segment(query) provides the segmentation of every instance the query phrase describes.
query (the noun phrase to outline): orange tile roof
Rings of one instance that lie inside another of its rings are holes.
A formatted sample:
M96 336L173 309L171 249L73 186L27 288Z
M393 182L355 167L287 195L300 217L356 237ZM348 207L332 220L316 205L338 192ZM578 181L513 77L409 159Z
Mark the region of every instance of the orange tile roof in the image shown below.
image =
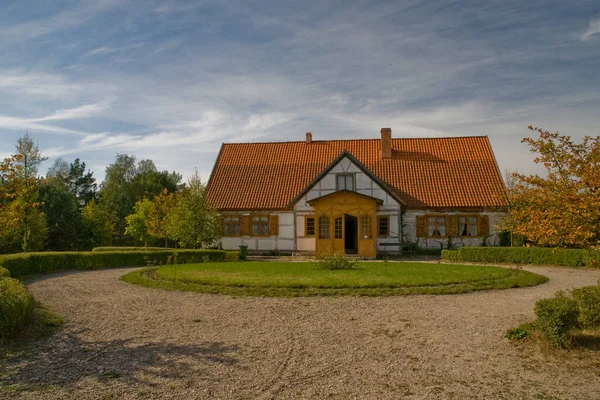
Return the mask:
M272 210L287 209L290 201L308 185L333 161L345 150L349 152L402 199L408 208L460 208L505 206L504 185L488 138L484 136L470 137L392 139L393 158L382 160L380 154L381 139L311 141L310 145L304 141L298 142L244 143L223 144L208 184L208 198L210 203L219 210Z

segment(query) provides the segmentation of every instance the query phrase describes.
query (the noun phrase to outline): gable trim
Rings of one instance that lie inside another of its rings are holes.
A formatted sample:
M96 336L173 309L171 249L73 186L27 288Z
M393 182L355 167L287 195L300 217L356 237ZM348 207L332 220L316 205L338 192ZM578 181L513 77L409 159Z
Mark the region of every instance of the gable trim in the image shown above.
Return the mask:
M401 199L380 179L376 176L354 156L347 150L344 150L320 173L297 195L288 203L287 207L291 208L306 194L326 175L345 157L347 157L364 173L375 182L389 195L400 204L406 207L406 203Z

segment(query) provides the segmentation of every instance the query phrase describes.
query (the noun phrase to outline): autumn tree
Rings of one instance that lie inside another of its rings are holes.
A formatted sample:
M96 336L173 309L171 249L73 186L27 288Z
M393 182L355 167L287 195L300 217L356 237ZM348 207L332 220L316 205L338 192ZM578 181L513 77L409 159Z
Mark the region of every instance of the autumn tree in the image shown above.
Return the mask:
M218 222L217 213L210 205L207 200L206 187L196 172L194 176L189 180L188 185L177 197L176 206L169 212L169 236L174 239L178 240L182 247L189 248L200 248L206 245L212 244L221 237L221 228Z
M38 147L33 141L29 134L25 133L17 142L14 154L2 162L0 166L0 239L2 243L0 251L4 252L29 251L42 250L47 232L46 217L41 210L41 204L38 191L39 183L37 173L40 165L46 158L42 157Z
M562 136L557 132L553 133L530 125L529 129L538 133L538 138L526 138L522 141L528 144L532 153L537 154L533 162L543 164L547 172L547 176L515 174L516 182L510 195L510 212L506 222L513 234L522 235L532 244L541 246L586 248L600 244L600 137L584 137L581 143L574 142L570 136Z

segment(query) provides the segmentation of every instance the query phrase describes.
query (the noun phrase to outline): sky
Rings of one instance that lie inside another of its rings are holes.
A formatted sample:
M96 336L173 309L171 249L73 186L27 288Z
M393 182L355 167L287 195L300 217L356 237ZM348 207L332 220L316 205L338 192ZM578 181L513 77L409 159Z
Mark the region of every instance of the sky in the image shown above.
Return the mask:
M222 142L242 142L304 140L305 132L312 132L314 139L380 138L380 127L391 127L393 137L437 137L489 135L500 169L530 173L542 172L521 138L534 134L526 129L529 124L580 139L585 135L600 136L600 2L596 0L554 1L466 1L283 1L225 0L221 1L115 0L1 0L0 5L0 158L12 154L17 138L27 130L48 158L39 173L43 173L58 156L70 162L78 156L102 181L105 169L119 152L154 161L159 169L175 170L189 178L196 168L203 179L208 179Z

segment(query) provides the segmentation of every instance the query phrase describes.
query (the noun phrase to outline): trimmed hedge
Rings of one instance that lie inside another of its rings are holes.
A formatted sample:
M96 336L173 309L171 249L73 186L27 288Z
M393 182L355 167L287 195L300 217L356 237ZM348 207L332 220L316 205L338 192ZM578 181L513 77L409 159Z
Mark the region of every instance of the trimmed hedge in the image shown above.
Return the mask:
M33 297L22 283L16 279L10 278L0 279L0 339L7 338L21 329L32 317L35 305Z
M478 262L501 263L524 264L557 265L561 266L578 267L586 266L597 267L600 261L600 252L596 251L575 249L535 248L513 247L462 247L457 250L442 250L442 259L450 261L461 262Z
M239 252L216 250L171 250L173 251L139 252L58 252L26 253L0 256L0 266L8 269L13 277L20 277L25 275L72 270L87 270L167 264L168 262L181 264L190 263L233 261L238 259Z
M105 247L96 247L92 249L92 252L143 252L166 251L175 251L176 249L160 247L142 247L140 246L136 247L132 246L128 247L109 246Z
M0 279L5 278L9 278L11 276L9 271L6 269L2 267L0 267Z

